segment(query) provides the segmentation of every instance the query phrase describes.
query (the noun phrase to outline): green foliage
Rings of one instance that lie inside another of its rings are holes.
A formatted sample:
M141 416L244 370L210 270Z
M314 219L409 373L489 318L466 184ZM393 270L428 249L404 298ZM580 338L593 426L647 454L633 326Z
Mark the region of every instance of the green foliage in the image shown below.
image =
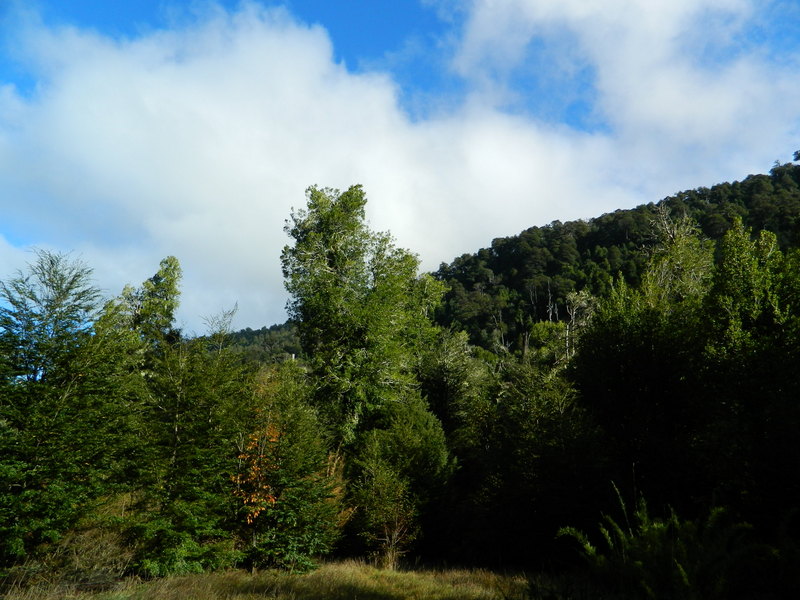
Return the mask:
M359 533L371 550L378 565L383 568L396 569L401 558L419 533L418 516L413 499L411 498L408 481L382 457L376 444L370 443L366 448L359 462L360 476L354 485L353 498L356 505Z
M389 234L371 232L365 223L366 196L359 185L342 192L312 187L307 192L307 209L293 213L286 229L295 245L285 247L281 258L287 291L293 295L288 309L298 328L304 352L308 356L314 403L332 434L332 441L348 462L347 476L354 485L350 498L356 505L356 519L350 527L379 553L388 566L394 566L418 527L416 518L442 480L449 460L441 424L429 411L416 390L418 368L427 343L433 341L436 331L429 319L443 292L443 285L427 275L418 276L419 260L409 252L395 247Z
M684 510L698 496L710 493L707 480L703 479L698 444L707 425L709 404L698 400L698 393L704 377L702 361L709 324L704 308L713 273L710 263L711 250L689 222L662 220L653 232L662 241L650 257L641 288L636 290L620 279L609 295L599 303L582 336L582 342L569 368L569 377L575 382L583 404L603 429L606 440L603 450L610 462L613 479L637 485L648 493Z
M416 394L410 394L407 398L384 408L382 417L371 430L362 435L352 474L354 480L352 496L356 509L355 528L381 565L388 568L395 568L419 533L420 519L443 488L452 472L453 465L450 458L441 424L435 416L428 411L426 403Z
M387 403L395 401L414 386L413 370L416 364L418 350L434 333L429 318L443 291L443 286L427 275L417 276L418 258L409 252L395 247L389 235L370 231L364 221L365 194L359 185L342 192L312 187L307 192L307 209L295 212L285 229L295 243L283 249L282 262L286 288L292 296L288 311L297 324L304 351L309 357L316 388L315 398L323 417L336 433L337 440L352 443L360 424Z
M657 244L653 248L645 271L642 277L641 291L645 301L650 307L665 311L669 311L682 303L702 298L708 289L713 272L713 244L708 240L704 239L696 223L685 215L677 220L672 218L666 205L662 204L658 207L653 229Z
M449 284L443 308L436 315L441 324L468 331L472 343L492 351L504 348L524 353L531 326L540 321L569 320L568 300L571 293L585 290L593 296L602 296L610 289L613 279L621 272L629 281L638 282L645 259L640 249L649 242L649 226L653 213L653 206L643 206L631 211L619 211L588 222L553 223L544 227L533 227L513 237L495 239L490 248L457 258L451 265L441 265L435 276Z
M435 492L447 479L452 468L444 434L440 421L428 409L427 403L416 393L410 393L407 397L396 403L385 407L374 428L364 434L365 445L379 450L381 456L411 482L416 494L424 500L424 496Z
M339 504L335 486L335 474L331 472L322 431L315 412L308 403L309 388L304 371L293 362L289 362L262 372L258 382L256 406L249 435L241 443L235 493L242 503L243 533L247 563L253 566L272 566L303 571L315 566L314 559L330 552L338 534Z
M286 325L228 335L231 312L211 321L216 329L206 336L188 340L174 325L182 269L174 257L165 258L154 276L103 305L86 266L63 255L40 251L28 270L0 283L0 565L43 570L106 505L125 497L125 511L88 529L119 547L130 573L152 577L240 565L304 570L331 550L344 526L340 549L371 552L384 566L394 566L412 547L423 559L561 565L564 558L554 540L556 525L569 522L608 590L632 596L671 597L779 596L792 586L798 543L796 516L800 379L800 251L796 250L800 208L800 165L777 165L770 174L683 193L654 204L578 222L535 227L441 267L435 277L420 275L418 258L366 225L364 191L309 188L306 208L293 213L285 229L293 241L281 253L291 319ZM594 522L608 476L671 511L662 518L652 517L643 501L621 521L604 517L598 545L578 532ZM726 513L749 520L752 531L727 520Z
M686 272L703 273L709 251L703 243L687 242L669 247L665 259L655 254L643 279L667 282L634 290L620 282L611 296L601 303L586 333L569 375L577 382L583 403L603 428L604 446L611 476L696 520L715 503L747 518L766 540L774 541L781 522L793 510L799 487L792 474L800 467L800 455L792 438L800 419L797 402L798 382L793 365L798 361L796 263L778 250L776 236L764 231L755 236L736 219L717 246L713 265L703 277L690 279L697 287L684 286ZM769 572L768 560L752 559L749 587ZM676 293L672 282L691 293ZM663 278L665 261L671 265Z
M778 274L784 257L777 247L776 235L762 230L756 240L751 240L751 232L737 219L721 241L718 248L718 262L710 304L720 342L718 349L723 352L723 347L739 348L750 343L753 335L763 333L765 328L782 324L783 318L776 287Z
M121 301L126 307L130 314L132 328L139 332L143 339L149 343L156 345L177 339L178 333L174 328L174 315L179 305L180 291L179 287L183 272L176 257L170 256L161 261L158 272L147 280L137 290L127 286L122 294Z
M136 540L137 552L133 567L143 574L153 576L182 572L197 572L204 569L233 564L239 555L232 550L234 543L233 526L237 506L230 492L231 480L236 468L236 439L243 426L246 408L244 401L251 396L250 378L238 359L224 344L226 321L220 319L221 330L208 337L191 340L181 339L173 324L174 312L178 305L180 268L174 257L162 261L159 271L138 289L127 288L121 299L112 304L123 315L144 345L142 374L145 389L138 408L137 432L142 441L132 483L138 491L139 508L128 527L128 535Z
M703 383L709 397L720 400L711 404L709 432L703 440L703 454L718 483L717 496L733 505L738 506L758 525L774 528L795 504L788 499L800 493L798 483L785 475L800 467L800 455L791 439L793 430L800 425L800 412L796 400L800 385L794 367L798 359L797 326L800 307L797 294L797 265L795 251L785 257L778 249L775 235L763 231L754 236L737 221L718 245L716 274L706 305L710 322L704 357L706 370Z
M449 289L436 318L441 324L468 332L472 343L492 351L502 346L522 353L525 343L525 334L531 323L547 320L564 320L567 316L567 300L569 292L586 290L594 297L605 297L620 276L633 288L638 286L645 270L649 268L654 284L659 280L651 260L648 268L648 251L664 247L665 237L653 230L652 224L671 214L670 226L679 229L689 223L697 223L703 236L718 241L739 217L747 227L774 232L779 249L800 246L800 164L777 165L769 175L753 175L741 181L681 192L660 202L606 214L588 221L555 222L543 227L532 227L515 236L493 240L491 247L458 257L448 265L443 264L435 274L438 279L447 282ZM672 293L683 293L680 288L693 284L689 272L702 277L697 253L687 247L694 263L685 263L686 273L673 280ZM682 238L692 244L690 236Z
M746 536L751 527L742 523L731 523L724 510L716 507L702 523L683 520L671 508L666 519L651 516L644 498L640 498L632 515L628 511L620 493L615 486L622 514L620 522L605 514L599 528L604 547L595 546L585 534L574 528L562 528L558 534L572 537L580 543L583 553L600 585L627 598L678 599L706 599L739 597L739 591L732 584L736 579L736 571L742 563L761 552L761 548L747 541Z
M543 559L552 550L547 541L553 539L557 526L567 518L585 518L587 497L595 497L602 467L601 454L596 452L597 433L586 413L576 401L574 389L561 373L528 360L522 361L508 360L496 376L498 381L488 397L488 411L472 414L474 422L464 426L475 433L471 446L456 454L460 466L455 491L449 498L450 507L445 508L459 516L456 535L463 540L465 555L472 560L496 560L503 564L526 566Z
M290 321L285 323L255 330L247 328L231 334L230 339L231 347L240 354L242 358L248 362L261 365L283 362L294 357L301 357L302 349L296 325Z
M100 291L91 284L91 269L66 255L37 250L35 262L29 265L27 273L18 272L16 276L0 283L0 323L9 376L34 383L57 377L58 369L69 357L86 335L90 334L99 303Z
M94 499L107 491L119 479L119 465L132 441L124 432L130 423L131 364L126 340L97 321L100 294L91 282L91 269L63 255L40 251L28 270L0 284L0 342L5 369L0 386L0 562L5 565L25 557L41 543L55 541L89 509Z
M470 430L470 426L482 420L476 417L487 410L486 402L486 389L492 382L490 368L485 357L479 357L476 347L470 346L466 332L454 332L442 329L438 331L435 340L422 356L418 368L418 377L422 394L427 399L431 412L439 419L448 438L448 445L452 450L471 446L476 435L475 431Z
M197 529L189 526L194 519L194 508L176 500L166 515L148 515L133 527L129 527L127 532L130 542L136 549L134 560L134 569L139 575L150 578L201 572L212 569L229 567L237 562L241 558L241 554L235 551L230 540L204 538ZM187 517L183 524L177 520L181 516Z

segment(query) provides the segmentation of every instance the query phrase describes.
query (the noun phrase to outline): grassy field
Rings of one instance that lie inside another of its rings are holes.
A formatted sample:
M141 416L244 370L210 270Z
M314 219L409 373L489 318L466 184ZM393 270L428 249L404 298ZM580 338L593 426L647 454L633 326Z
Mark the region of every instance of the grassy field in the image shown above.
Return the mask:
M11 590L3 600L50 600L76 598L83 600L251 600L267 598L282 600L519 600L526 598L527 582L523 576L501 575L482 570L444 570L386 571L356 562L342 562L325 565L312 573L300 575L281 572L264 572L255 575L240 571L176 577L146 582L124 581L110 589L93 591L62 585Z

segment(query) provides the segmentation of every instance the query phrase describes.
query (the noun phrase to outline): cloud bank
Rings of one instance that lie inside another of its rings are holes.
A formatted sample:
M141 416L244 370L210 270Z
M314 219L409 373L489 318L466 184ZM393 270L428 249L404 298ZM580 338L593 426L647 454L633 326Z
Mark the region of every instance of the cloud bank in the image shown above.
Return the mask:
M361 182L369 195L368 215L374 228L391 230L401 245L419 253L426 268L490 244L492 239L558 219L589 218L611 210L656 200L675 191L764 171L776 159L788 159L796 148L800 119L800 68L796 55L776 57L750 36L759 19L755 3L738 0L608 1L600 9L580 0L477 0L463 5L443 34L444 63L466 83L466 93L423 118L410 118L401 101L402 91L389 71L353 72L334 60L333 42L323 28L301 23L284 9L247 4L232 13L216 7L170 30L153 30L128 39L113 39L93 31L45 25L21 16L15 35L17 54L37 83L27 94L8 84L0 86L0 194L4 214L0 238L0 277L21 266L30 245L77 251L95 270L99 283L112 294L151 275L165 255L177 255L185 271L181 320L189 331L201 331L202 317L239 303L236 327L255 327L285 320L279 254L287 241L282 227L292 208L304 206L304 190L311 184L342 188ZM546 118L526 94L531 85L553 84L553 98L578 98L588 109L594 128ZM439 12L452 11L452 5L440 3Z

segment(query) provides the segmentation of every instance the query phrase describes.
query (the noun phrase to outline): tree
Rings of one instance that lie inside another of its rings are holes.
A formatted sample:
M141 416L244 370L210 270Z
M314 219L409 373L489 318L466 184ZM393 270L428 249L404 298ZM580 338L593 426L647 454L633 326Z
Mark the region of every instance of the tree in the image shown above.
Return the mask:
M327 424L333 429L337 440L349 444L354 440L357 429L385 404L397 400L415 386L413 372L422 345L435 331L429 319L443 292L442 284L425 275L418 275L419 259L408 251L395 247L389 234L370 232L365 222L366 197L360 185L344 191L312 187L307 190L307 209L293 212L285 230L294 239L294 245L285 247L282 254L282 265L286 288L292 296L288 306L290 316L297 324L304 351L309 358L316 389L315 399Z
M800 487L792 475L800 466L800 452L792 439L800 421L800 411L796 400L800 391L795 365L798 359L797 316L800 310L797 292L797 251L786 257L778 248L775 234L763 231L755 235L737 220L718 245L716 269L712 287L704 307L711 319L704 359L706 366L704 386L711 408L709 420L713 425L702 439L703 458L710 476L716 483L715 493L719 499L742 510L756 524L775 529L793 510Z
M13 378L35 383L55 376L58 368L90 332L99 307L100 291L91 284L91 270L80 261L72 260L66 255L41 250L36 252L36 261L29 265L27 273L20 272L8 281L0 282L0 297L5 305L0 305L0 324L4 346L11 369L8 374Z
M440 421L448 437L448 447L458 450L471 447L478 442L478 436L474 428L480 420L475 417L482 410L476 407L492 402L486 399L486 389L493 381L485 360L476 356L478 349L469 345L467 332L454 332L443 329L438 332L434 343L429 345L420 362L417 376L420 382L420 391L427 400L431 410Z
M777 282L783 261L783 255L778 248L775 234L762 230L755 240L751 240L751 231L744 227L741 220L737 219L718 245L718 264L714 279L714 285L709 298L709 306L714 316L715 328L720 337L719 351L724 351L724 346L733 349L750 343L753 336L783 321L782 308L779 304L777 292Z
M285 228L295 243L283 249L282 262L286 288L292 294L288 312L297 324L303 349L309 361L314 402L332 434L333 443L347 460L346 474L354 487L349 499L361 508L351 528L363 539L378 543L378 552L393 566L417 527L416 516L423 513L435 487L443 481L449 460L442 426L419 395L417 373L426 346L434 341L436 330L430 318L443 293L443 285L427 275L418 275L419 260L413 253L397 248L388 234L372 232L365 223L365 195L360 185L342 191L312 187L307 192L307 208L293 213Z
M178 259L173 256L168 256L160 262L158 271L137 289L129 285L124 288L119 298L112 300L110 304L128 328L136 332L147 348L145 362L152 361L163 347L180 340L180 331L174 327L175 314L180 302L180 284L182 272Z
M799 493L794 474L800 466L800 454L793 440L800 418L797 406L798 382L794 365L797 361L797 263L779 251L775 234L763 231L755 235L736 218L732 226L717 244L713 266L707 267L710 249L706 244L679 239L653 255L639 291L619 283L611 297L604 300L592 320L571 371L584 404L603 427L611 477L625 487L640 492L695 519L715 505L726 505L759 528L763 536L770 536L790 518Z
M204 338L184 339L174 325L174 314L179 302L180 266L174 256L161 261L159 271L138 289L128 287L113 305L128 322L143 346L141 374L145 390L139 406L138 432L142 441L135 482L139 509L128 526L129 535L137 541L135 568L141 573L152 576L197 571L232 564L239 558L234 534L237 505L231 493L231 479L236 471L237 439L244 426L251 391L249 374L236 355L224 344L231 314L215 320L219 330Z
M454 466L449 454L441 425L418 394L414 393L401 401L385 408L374 428L362 434L352 470L354 482L352 498L356 509L355 522L359 535L382 567L394 569L419 533L420 523L432 501L441 494Z
M39 250L26 271L0 283L0 341L4 366L0 388L0 561L6 564L22 558L43 542L53 542L91 508L93 501L119 483L124 455L132 444L129 432L133 387L129 339L119 336L100 309L100 291L91 283L91 268L67 255Z
M679 304L685 300L702 298L710 284L713 271L713 244L701 235L698 225L685 215L678 219L673 219L666 205L659 205L653 223L653 233L657 243L651 250L647 268L642 278L642 291L649 305L666 309Z
M371 439L360 461L360 476L355 483L353 497L356 507L360 535L366 543L377 563L380 567L394 570L399 566L399 562L419 533L418 513L409 488L409 481L405 478L381 455L379 445Z
M326 443L315 411L307 402L309 391L305 373L295 362L290 361L281 365L265 369L259 375L249 434L241 437L234 493L241 501L246 560L252 566L275 566L297 570L304 570L314 566L314 559L329 552L338 535L339 496L336 492L336 474L327 454Z
M652 234L659 241L652 251L639 290L618 279L611 294L600 302L585 332L569 372L580 394L582 403L604 429L609 462L608 475L627 489L646 490L648 494L697 516L710 492L708 481L702 477L702 456L698 454L697 441L707 426L709 403L703 400L703 355L710 321L703 307L712 282L711 250L690 222L683 220L674 222L663 213Z

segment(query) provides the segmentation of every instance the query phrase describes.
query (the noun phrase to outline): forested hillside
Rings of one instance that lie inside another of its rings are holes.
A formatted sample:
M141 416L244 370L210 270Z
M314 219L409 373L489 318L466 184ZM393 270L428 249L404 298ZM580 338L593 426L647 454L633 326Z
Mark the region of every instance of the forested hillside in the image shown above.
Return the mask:
M65 255L40 251L30 266L0 283L0 564L7 587L49 577L101 585L128 575L151 577L237 567L307 570L325 556L366 558L385 568L416 563L522 568L531 573L530 596L649 598L783 598L800 587L800 447L796 442L800 424L800 249L800 166L787 164L737 183L682 193L661 202L580 222L535 227L430 274L420 273L418 256L365 224L365 190L309 188L304 209L291 213L281 263L289 300L290 324L229 335L230 315L221 315L206 336L189 339L174 327L182 274L177 258L167 257L152 277L110 299L100 297L88 266Z
M490 247L457 258L449 265L443 264L435 275L450 287L437 319L444 325L467 331L472 342L490 350L502 346L516 350L522 349L532 323L543 320L569 319L571 293L584 290L596 297L606 296L620 275L630 285L638 285L650 251L658 241L652 224L660 218L658 210L662 206L674 218L686 216L699 225L701 234L712 240L719 240L738 217L756 232L763 229L776 233L779 248L784 249L800 246L800 166L793 164L775 165L769 175L752 175L741 181L683 192L654 203L627 210L619 210L587 221L555 222L542 227L532 227L513 237L495 239Z
M299 357L302 353L302 348L295 323L288 321L286 323L273 325L255 330L248 328L231 333L229 340L234 349L241 353L243 359L249 362L264 364L279 362Z

